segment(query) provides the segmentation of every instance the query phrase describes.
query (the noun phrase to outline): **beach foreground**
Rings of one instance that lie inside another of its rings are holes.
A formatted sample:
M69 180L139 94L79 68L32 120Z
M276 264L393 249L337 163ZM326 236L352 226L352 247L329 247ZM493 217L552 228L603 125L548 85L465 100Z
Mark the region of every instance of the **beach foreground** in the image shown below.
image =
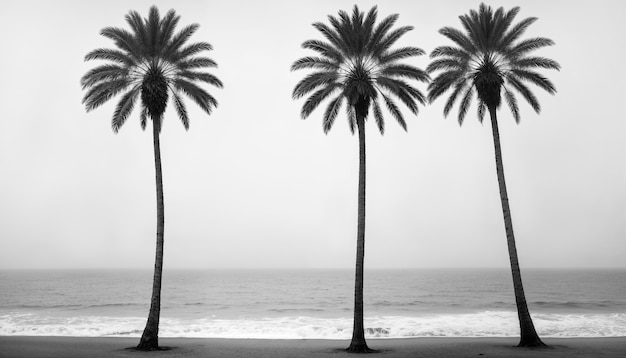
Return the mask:
M206 357L249 358L314 357L319 358L330 357L355 356L340 350L348 346L348 341L334 340L264 340L242 339L180 338L160 338L161 345L171 349L155 352L140 352L127 348L136 346L139 338L47 337L19 336L0 336L0 357L24 358L51 357L89 357L93 358L124 357L140 358L145 357ZM396 339L371 339L367 342L371 348L381 351L367 357L393 358L398 357L546 357L554 358L563 357L626 357L626 336L613 338L564 338L544 339L554 348L542 350L515 348L516 338L418 338Z

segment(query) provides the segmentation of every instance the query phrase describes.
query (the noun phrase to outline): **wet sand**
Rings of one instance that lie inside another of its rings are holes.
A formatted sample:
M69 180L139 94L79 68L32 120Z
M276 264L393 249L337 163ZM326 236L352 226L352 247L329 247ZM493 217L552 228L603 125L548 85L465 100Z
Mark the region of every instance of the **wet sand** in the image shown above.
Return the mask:
M169 349L155 352L141 352L131 349L139 342L138 338L92 337L45 337L23 336L0 336L0 357L25 358L52 357L78 358L86 357L97 358L120 357L186 357L267 358L330 357L337 358L355 356L341 350L348 346L349 342L341 340L265 340L243 339L181 338L160 338L160 345ZM394 358L399 357L531 357L626 357L626 337L610 338L548 338L543 340L553 348L548 349L531 349L514 347L518 340L514 338L419 338L397 339L369 339L367 345L380 351L366 357Z

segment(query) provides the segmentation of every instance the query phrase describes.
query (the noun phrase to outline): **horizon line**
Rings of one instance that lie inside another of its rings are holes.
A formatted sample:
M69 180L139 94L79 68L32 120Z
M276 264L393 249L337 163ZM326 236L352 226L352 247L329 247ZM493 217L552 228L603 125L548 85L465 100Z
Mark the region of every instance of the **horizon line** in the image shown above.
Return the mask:
M340 271L353 271L355 268L347 267L174 267L166 269L169 271L288 271L292 270L297 271L335 270ZM22 267L4 268L0 267L0 271L41 271L46 270L55 271L122 271L126 270L131 271L150 271L154 269L150 267L143 268L139 267ZM475 266L454 266L444 267L441 266L437 267L381 267L363 268L367 270L391 271L416 270L510 270L510 267L504 266ZM626 270L626 266L584 266L580 267L572 266L530 266L522 268L525 270Z

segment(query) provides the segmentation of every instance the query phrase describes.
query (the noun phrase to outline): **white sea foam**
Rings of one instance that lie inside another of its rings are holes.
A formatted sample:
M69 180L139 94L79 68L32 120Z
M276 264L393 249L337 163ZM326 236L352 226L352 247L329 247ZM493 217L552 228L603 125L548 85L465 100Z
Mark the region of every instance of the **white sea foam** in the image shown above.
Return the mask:
M352 318L283 317L262 319L173 319L165 317L161 319L160 337L256 338L261 339L349 339L352 331ZM516 312L487 311L478 313L428 316L422 317L383 316L365 318L366 336L372 338L445 337L513 337L519 335ZM43 316L32 313L11 313L0 315L0 335L63 336L113 336L140 337L146 318L132 317L103 317L95 316L65 317ZM606 337L626 335L626 314L621 313L613 314L534 314L534 323L540 335L544 337Z

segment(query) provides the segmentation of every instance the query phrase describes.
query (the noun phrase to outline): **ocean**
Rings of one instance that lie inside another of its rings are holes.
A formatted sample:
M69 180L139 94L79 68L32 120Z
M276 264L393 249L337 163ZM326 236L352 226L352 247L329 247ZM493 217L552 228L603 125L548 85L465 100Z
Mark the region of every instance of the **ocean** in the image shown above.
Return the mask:
M164 271L160 332L160 337L194 337L284 339L347 339L351 338L354 277L353 270L169 270ZM366 337L375 338L436 337L514 337L519 335L510 271L506 269L443 269L365 270L365 315ZM149 307L152 272L147 270L22 270L16 271L0 271L0 335L59 336L103 336L140 337L145 323ZM536 327L541 337L601 337L626 336L626 270L592 270L528 269L522 271L527 299Z

